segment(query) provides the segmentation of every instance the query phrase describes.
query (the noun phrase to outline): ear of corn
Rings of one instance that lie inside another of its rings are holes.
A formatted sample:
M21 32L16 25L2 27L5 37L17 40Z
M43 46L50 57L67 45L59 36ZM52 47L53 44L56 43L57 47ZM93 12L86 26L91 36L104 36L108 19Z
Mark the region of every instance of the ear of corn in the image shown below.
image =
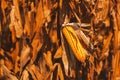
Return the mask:
M66 26L62 28L62 32L66 39L74 54L77 59L78 60L82 62L84 62L86 57L85 51L84 50L80 42L79 41L79 40L74 30L71 26Z

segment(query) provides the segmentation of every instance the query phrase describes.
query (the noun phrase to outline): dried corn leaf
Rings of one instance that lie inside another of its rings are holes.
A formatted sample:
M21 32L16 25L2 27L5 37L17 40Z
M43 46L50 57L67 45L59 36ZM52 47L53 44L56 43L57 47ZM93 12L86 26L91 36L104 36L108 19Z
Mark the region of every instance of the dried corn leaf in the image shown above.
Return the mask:
M109 48L110 42L113 34L110 32L107 38L104 43L103 47L102 54L100 59L103 58L103 55L104 57L106 52Z
M32 55L31 64L34 63L35 60L38 54L38 52L42 46L42 43L41 38L37 37L39 36L37 32L37 36L36 34L35 37L32 43L33 50L32 51Z
M21 71L23 70L23 66L24 68L25 66L28 62L30 59L32 54L31 53L32 50L31 49L28 45L24 46L23 47L23 48L21 52L20 59L20 63Z
M25 17L25 21L24 34L25 34L30 37L32 32L31 32L30 19L27 14Z
M15 14L15 15L18 20L20 26L22 29L22 21L20 12L19 5L19 0L14 0L13 3L16 13L14 12L14 8L13 10L13 14Z
M3 74L4 79L9 80L18 80L15 75L13 75L11 71L8 70L6 66L2 65L1 66L1 71L2 69L1 74Z
M64 78L61 66L58 64L58 69L57 76L56 80L64 80Z
M101 60L96 66L95 70L99 76L99 74L100 74L103 66L103 62Z
M46 62L42 56L39 61L39 66L40 72L43 77L43 78L47 78L47 75L49 72L46 67Z
M1 1L1 5L3 16L3 20L4 24L6 21L6 17L5 10L8 6L7 7L7 2L4 0Z
M43 78L39 71L39 69L34 65L29 65L27 68L27 72L28 70L30 74L31 74L33 79L36 80L40 80L38 79L43 80Z
M50 68L53 64L52 61L52 54L49 50L48 52L43 54L45 58L47 64Z
M90 39L87 37L86 36L82 31L78 29L77 31L76 29L76 33L79 38L83 38L82 39L87 46L91 45L90 44Z
M8 67L9 70L13 70L13 65L12 61L8 58L5 58L4 64Z
M44 13L42 9L43 9L43 8L42 4L43 6L42 1L40 1L38 5L38 7L36 13L36 17L37 15L36 20L36 26L34 30L35 33L38 29L39 31L39 26L41 28L45 21Z
M61 58L63 54L63 50L61 46L57 49L57 50L54 56L54 58Z
M74 15L79 23L80 24L81 24L81 20L76 13L75 10L74 4L71 2L69 2L69 4Z
M102 21L106 19L108 14L109 6L109 0L98 0L96 4L97 4L95 8L95 16L94 23L97 24L101 22L99 21Z
M10 13L11 23L9 27L12 31L13 27L15 28L16 36L18 38L20 38L23 34L23 30L21 22L19 16L18 18L16 13L15 15L16 7L14 6L12 6L12 9Z
M29 77L30 76L27 70L24 70L20 79L21 80L30 80Z

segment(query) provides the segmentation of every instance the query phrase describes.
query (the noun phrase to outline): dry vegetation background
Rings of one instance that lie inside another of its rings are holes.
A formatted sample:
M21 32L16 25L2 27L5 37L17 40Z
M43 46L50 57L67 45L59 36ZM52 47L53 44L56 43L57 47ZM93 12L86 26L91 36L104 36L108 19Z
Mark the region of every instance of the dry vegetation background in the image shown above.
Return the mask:
M120 80L120 0L0 0L0 80ZM73 52L68 43L65 37L62 32L63 24L66 28L66 25L70 25L72 28L76 28L75 31L84 49L80 49L85 51L87 55L86 60L82 62L78 60L74 54L78 54Z

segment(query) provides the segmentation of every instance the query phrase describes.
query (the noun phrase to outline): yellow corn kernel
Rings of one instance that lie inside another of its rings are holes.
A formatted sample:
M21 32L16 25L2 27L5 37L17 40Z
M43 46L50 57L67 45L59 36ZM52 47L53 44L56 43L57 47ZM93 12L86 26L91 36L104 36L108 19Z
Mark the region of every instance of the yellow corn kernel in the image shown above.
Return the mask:
M80 42L79 41L79 40L74 30L71 26L65 26L62 30L63 34L65 37L67 41L73 52L75 56L79 61L84 62L86 57L85 51L84 50Z

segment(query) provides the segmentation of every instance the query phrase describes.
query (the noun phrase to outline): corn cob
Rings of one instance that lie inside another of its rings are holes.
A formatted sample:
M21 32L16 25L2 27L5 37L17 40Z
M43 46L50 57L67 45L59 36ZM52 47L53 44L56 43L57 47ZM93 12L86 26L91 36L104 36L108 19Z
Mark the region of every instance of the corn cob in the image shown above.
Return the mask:
M74 55L77 59L78 60L82 62L84 62L86 57L85 51L84 50L80 42L79 41L79 40L74 30L71 26L66 26L62 28L62 32L66 39L74 54Z

